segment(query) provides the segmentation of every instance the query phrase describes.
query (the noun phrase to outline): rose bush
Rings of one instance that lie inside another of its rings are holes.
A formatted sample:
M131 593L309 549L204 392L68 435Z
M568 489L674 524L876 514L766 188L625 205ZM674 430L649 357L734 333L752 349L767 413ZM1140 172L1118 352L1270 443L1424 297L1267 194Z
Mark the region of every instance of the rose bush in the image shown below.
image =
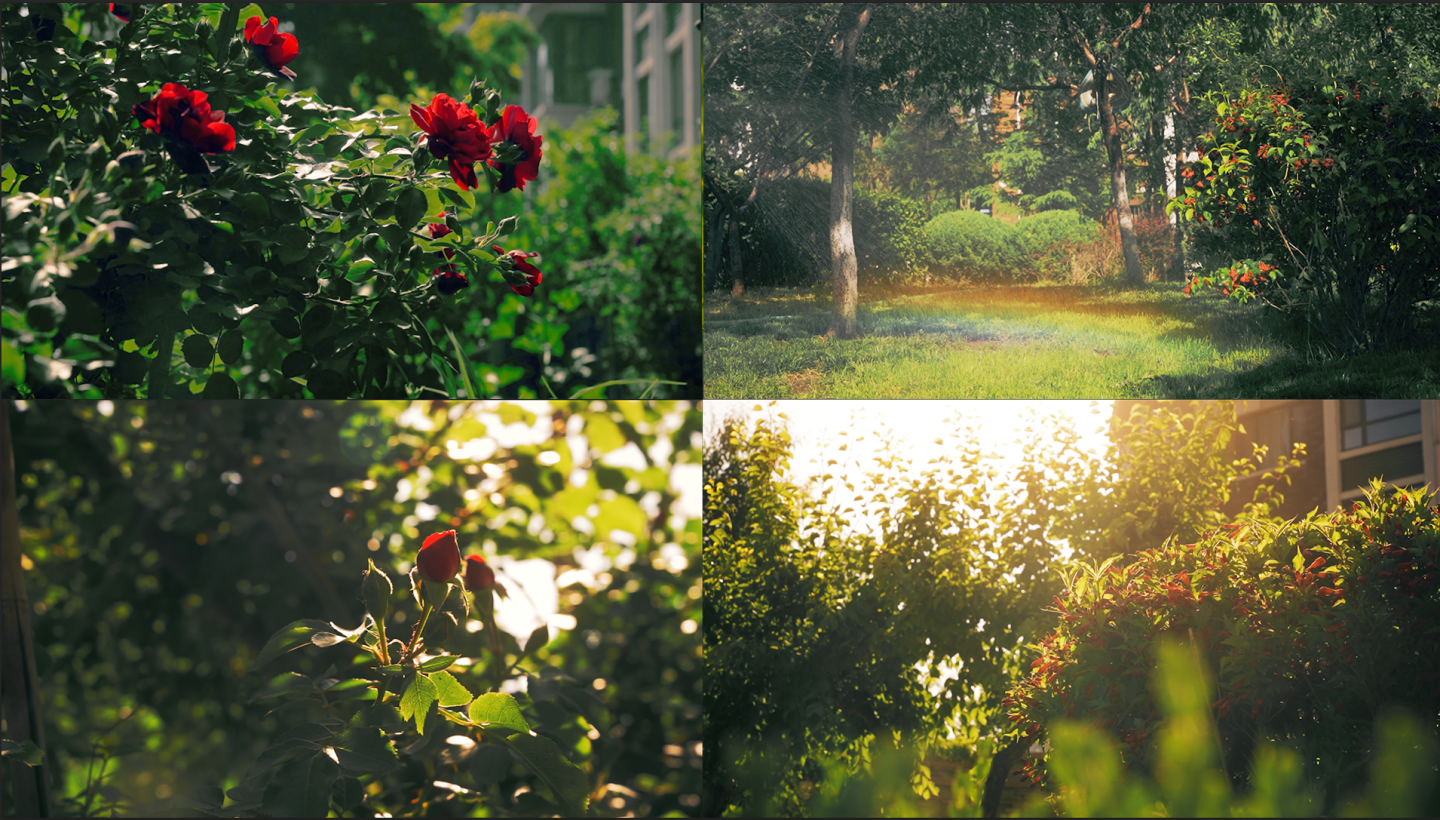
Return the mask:
M1131 564L1112 559L1070 575L1052 611L1060 622L1040 643L1031 674L1008 694L1009 719L1037 739L1055 720L1079 720L1119 734L1125 766L1147 772L1152 769L1159 712L1147 679L1163 637L1187 643L1218 675L1218 698L1210 705L1222 740L1225 770L1242 783L1258 738L1266 736L1297 744L1311 776L1326 785L1328 803L1360 783L1378 710L1398 704L1424 716L1440 709L1440 513L1435 492L1384 488L1377 483L1350 509L1279 524L1256 521L1231 524L1188 545L1175 542L1138 554ZM1032 768L1031 777L1043 777L1042 763Z
M1439 290L1437 240L1440 236L1440 180L1434 146L1440 143L1440 104L1421 95L1355 82L1346 86L1299 90L1282 87L1247 90L1236 99L1215 100L1214 129L1200 139L1198 159L1180 172L1185 188L1166 208L1194 222L1197 247L1212 255L1247 258L1244 271L1233 276L1234 264L1191 280L1186 291L1211 287L1240 302L1258 298L1277 310L1288 330L1320 348L1339 354L1390 349L1426 340ZM1255 276L1260 262L1268 266L1265 281Z
M538 239L538 225L522 225L519 206L501 202L500 179L535 180L542 156L535 121L517 107L503 108L498 92L477 81L464 102L438 94L410 117L388 109L355 112L274 84L274 71L305 63L296 42L258 8L215 4L141 5L127 24L102 5L76 4L6 15L4 60L7 82L3 119L4 271L3 375L7 390L34 397L403 397L417 394L485 396L520 380L527 395L590 373L592 358L565 345L570 316L585 302L565 287L535 290L541 276L485 251L497 242L524 247ZM419 227L425 215L447 209L457 216L450 235L436 239ZM472 281L493 281L532 291L529 305L502 289L465 287ZM440 272L422 261L442 247L455 254ZM507 148L492 167L489 135L493 129ZM653 383L624 362L614 362L615 375ZM60 21L46 40L38 20ZM490 189L479 191L478 164L485 168ZM445 159L447 168L430 170L431 156ZM416 132L429 150L415 149Z

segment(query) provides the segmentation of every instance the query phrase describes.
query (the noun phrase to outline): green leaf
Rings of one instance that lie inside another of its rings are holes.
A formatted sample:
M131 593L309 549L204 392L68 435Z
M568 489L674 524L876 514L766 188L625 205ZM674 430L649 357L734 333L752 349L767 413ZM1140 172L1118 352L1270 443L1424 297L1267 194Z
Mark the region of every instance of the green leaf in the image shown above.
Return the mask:
M430 708L438 699L438 691L436 686L425 674L417 674L410 682L401 697L400 712L403 719L407 720L414 719L419 733L424 735L424 722Z
M274 817L323 817L328 814L331 788L335 780L339 777L340 766L323 751L285 767L267 786L264 793L263 806L265 813Z
M487 693L476 698L469 706L468 713L471 720L485 728L496 727L508 729L521 733L528 733L531 729L520 711L517 703L511 695L503 693Z
M404 229L412 228L424 217L427 206L427 200L423 191L414 187L410 187L401 191L396 198L395 203L397 224Z
M310 677L293 672L285 672L273 678L253 696L246 703L253 703L270 698L301 691L306 692L315 692L315 685Z
M347 771L359 773L386 773L399 768L401 764L393 744L378 727L351 727L342 732L333 742L340 766Z
M331 791L331 796L337 807L343 811L347 811L359 805L364 801L365 793L357 777L341 777L334 782Z
M44 753L33 741L27 740L20 742L8 739L3 739L3 749L0 753L5 757L15 759L33 767L41 764Z
M259 775L297 750L318 750L330 742L334 734L322 724L312 722L295 726L282 733L257 759L248 769L244 779L249 780Z
M441 671L434 673L431 677L438 690L439 705L443 707L452 707L466 705L472 701L473 695L448 672Z
M218 354L223 362L228 365L236 365L241 361L243 350L243 336L237 328L236 330L227 331L220 336L216 348Z
M200 397L209 400L232 400L240 398L237 384L230 376L224 373L215 373L210 376Z
M468 360L453 330L447 325L446 330L455 352L459 371L465 388L467 398L472 400L478 398L474 385L475 381L472 375Z
M588 783L582 770L563 756L556 744L547 738L525 734L518 734L500 741L515 751L551 792L565 816L577 817L584 816L588 805Z
M470 192L462 191L448 187L440 188L440 194L450 200L463 213L473 210L475 206L474 197Z
M610 386L630 384L666 384L684 386L684 382L648 379L625 379L608 381L576 392L571 399L586 399L605 398L604 389Z
M286 378L293 378L306 375L314 367L315 363L314 357L304 351L295 351L286 356L282 362L281 369L282 375Z
M1300 548L1297 544L1297 551L1291 563L1294 570L1298 572L1304 568L1305 562Z
M458 656L447 655L434 658L419 665L418 670L424 673L431 673L440 671L446 669L459 659Z
M265 197L260 194L252 192L235 194L230 201L248 215L260 220L268 220L270 214L268 204ZM276 114L278 115L278 108Z
M308 644L324 647L331 646L344 641L354 642L364 631L364 625L354 630L347 630L325 621L309 619L302 619L293 622L275 633L266 644L255 664L257 668L285 653Z
M307 379L307 387L316 399L343 399L349 397L350 387L347 377L332 370L318 370Z
M182 353L187 364L196 368L207 368L212 362L214 355L214 347L206 336L196 334L186 337L182 343Z
M0 371L3 371L3 380L5 384L17 385L24 380L24 356L7 340L0 343ZM132 381L122 381L122 383L131 384L139 383L143 378L143 373ZM118 360L116 370L121 370ZM137 354L129 354L137 357Z

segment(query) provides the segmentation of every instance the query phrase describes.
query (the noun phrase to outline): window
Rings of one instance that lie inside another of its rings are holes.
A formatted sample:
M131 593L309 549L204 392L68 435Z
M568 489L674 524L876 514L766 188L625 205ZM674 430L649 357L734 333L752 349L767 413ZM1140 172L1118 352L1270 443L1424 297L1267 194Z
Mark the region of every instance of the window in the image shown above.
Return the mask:
M682 11L682 4L678 3L665 3L666 23L665 31L667 36L674 33L677 27Z
M1342 450L1350 450L1381 442L1421 433L1420 400L1341 400Z
M642 64L648 55L648 46L650 25L646 24L638 28L634 35L634 57L636 65Z
M599 15L550 14L542 25L548 85L551 96L550 102L561 104L589 105L591 101L591 83L589 74L593 69L609 67L607 24L606 17Z
M637 97L639 126L638 130L642 133L648 133L647 121L650 113L649 99L650 83L650 78L648 74L637 81Z
M683 58L684 50L683 46L670 53L668 82L670 90L670 116L671 122L670 129L674 136L674 141L677 145L684 142L684 112L685 106L684 83L684 67Z

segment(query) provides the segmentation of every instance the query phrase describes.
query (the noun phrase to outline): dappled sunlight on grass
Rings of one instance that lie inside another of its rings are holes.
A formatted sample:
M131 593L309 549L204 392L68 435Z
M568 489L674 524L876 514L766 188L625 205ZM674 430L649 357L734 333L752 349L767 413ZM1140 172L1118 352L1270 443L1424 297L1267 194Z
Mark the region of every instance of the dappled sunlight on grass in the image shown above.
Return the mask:
M977 287L904 295L872 287L863 292L857 315L862 337L845 341L829 338L830 298L827 290L754 289L742 296L712 295L706 302L706 396L717 398L1061 398L1168 397L1175 391L1225 392L1230 379L1285 355L1258 330L1257 308L1237 306L1216 297L1183 297L1172 283L1154 283L1134 289L1053 285Z

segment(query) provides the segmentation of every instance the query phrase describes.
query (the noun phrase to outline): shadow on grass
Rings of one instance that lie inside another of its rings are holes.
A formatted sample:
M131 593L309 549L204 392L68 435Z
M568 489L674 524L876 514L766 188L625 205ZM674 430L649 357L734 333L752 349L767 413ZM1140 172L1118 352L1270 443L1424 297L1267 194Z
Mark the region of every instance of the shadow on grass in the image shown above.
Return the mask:
M1315 399L1338 398L1433 398L1440 394L1440 347L1430 349L1384 354L1368 354L1341 360L1307 361L1298 356L1288 356L1238 373L1218 371L1203 375L1161 376L1134 385L1137 392L1163 398L1254 398Z

